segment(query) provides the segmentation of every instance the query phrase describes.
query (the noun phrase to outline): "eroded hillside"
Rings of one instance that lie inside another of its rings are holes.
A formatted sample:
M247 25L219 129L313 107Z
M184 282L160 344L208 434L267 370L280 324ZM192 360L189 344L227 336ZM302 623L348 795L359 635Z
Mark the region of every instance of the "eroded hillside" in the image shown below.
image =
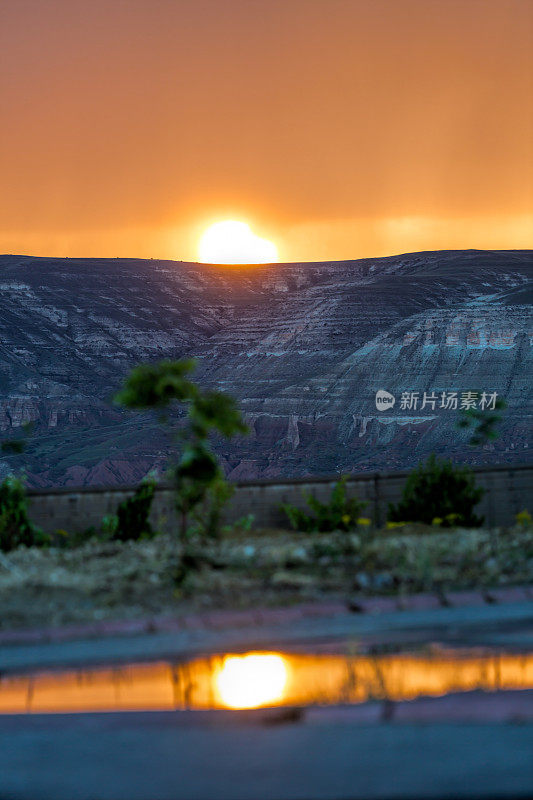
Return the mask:
M24 466L33 485L135 482L153 466L163 467L167 443L150 418L123 414L111 405L111 396L130 367L142 360L196 356L200 380L236 395L252 431L246 440L218 446L228 473L233 479L328 472L339 470L391 469L409 466L432 451L453 455L458 460L484 464L528 461L532 424L531 384L533 327L531 301L533 276L531 251L442 251L346 262L233 267L122 259L54 259L0 256L0 431L6 439L19 433L22 423L33 420L35 426L26 455L0 460L0 470ZM508 404L499 440L484 449L471 450L467 443L468 434L457 429L458 410L438 407L443 392L498 393ZM376 409L375 393L382 388L395 396L395 406L386 411ZM417 394L417 406L402 407L402 393ZM440 399L422 408L424 393Z

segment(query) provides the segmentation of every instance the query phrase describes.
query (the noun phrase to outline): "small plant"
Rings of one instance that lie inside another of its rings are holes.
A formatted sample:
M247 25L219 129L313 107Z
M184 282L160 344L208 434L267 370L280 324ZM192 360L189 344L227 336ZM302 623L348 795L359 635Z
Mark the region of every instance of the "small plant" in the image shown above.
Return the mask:
M250 513L238 519L233 523L224 525L221 530L222 534L230 534L236 532L250 532L252 528L255 519L255 515Z
M118 525L118 517L115 513L103 516L100 528L102 534L104 538L112 539L116 532Z
M252 528L255 518L254 514L250 513L238 519L234 522L232 527L243 532L250 532Z
M27 510L27 500L25 488L21 480L12 475L5 478L0 485L0 550L7 552L21 545L29 546L46 544L48 540L45 534L38 528L32 524L28 517Z
M347 531L355 529L360 519L360 513L366 504L356 498L346 499L346 486L347 476L343 476L336 484L333 489L328 503L323 503L309 493L304 496L313 514L309 514L302 510L289 504L285 504L281 506L294 529L305 532L328 532L336 530Z
M496 428L502 419L502 415L497 412L502 411L506 408L506 404L503 399L497 398L494 404L494 413L477 408L473 408L463 411L457 424L460 429L472 428L472 433L468 443L472 446L482 446L498 438L499 434Z
M217 432L227 438L248 432L233 398L219 391L205 391L187 378L196 365L193 360L163 361L152 364L143 364L135 368L128 377L122 390L115 398L119 404L131 409L154 409L159 411L161 421L169 424L172 435L180 444L181 455L172 470L176 491L176 505L180 518L180 536L185 541L191 515L204 503L209 503L209 495L214 498L223 480L223 474L217 459L209 446L209 437L212 432ZM187 412L185 418L180 420L176 413L170 419L169 412L176 409L177 404L185 405ZM218 501L215 497L213 509L214 515L208 524L211 528L217 525L216 516L220 513L214 510Z
M118 507L117 514L104 517L102 524L102 532L114 540L125 541L152 537L154 532L149 521L149 516L156 486L155 479L151 477L142 481L133 496L121 502Z
M473 512L483 495L485 490L475 487L475 479L471 470L466 467L454 467L451 461L439 461L433 453L425 464L421 464L410 473L404 488L401 501L397 505L389 504L388 522L397 523L405 520L430 524L436 519L441 520L440 525L448 527L458 524L468 527L480 527L483 523L483 518L476 516Z
M230 485L224 478L220 476L215 479L209 487L202 503L195 508L193 515L196 525L192 531L203 538L215 540L219 539L224 531L222 524L222 515L224 507L235 491L234 486Z

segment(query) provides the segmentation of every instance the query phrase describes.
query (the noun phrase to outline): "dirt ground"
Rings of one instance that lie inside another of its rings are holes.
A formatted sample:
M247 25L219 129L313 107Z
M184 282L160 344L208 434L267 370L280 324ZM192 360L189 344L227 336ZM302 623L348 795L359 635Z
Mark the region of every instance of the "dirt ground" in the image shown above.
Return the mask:
M131 618L159 614L179 615L201 608L248 608L252 605L268 606L331 598L346 600L361 594L394 594L507 585L533 582L533 528L518 527L492 530L440 529L419 525L409 525L399 529L309 535L272 530L234 533L219 542L190 544L185 555L177 539L162 534L153 539L124 543L91 540L75 548L20 548L0 557L0 629L62 625L68 623Z

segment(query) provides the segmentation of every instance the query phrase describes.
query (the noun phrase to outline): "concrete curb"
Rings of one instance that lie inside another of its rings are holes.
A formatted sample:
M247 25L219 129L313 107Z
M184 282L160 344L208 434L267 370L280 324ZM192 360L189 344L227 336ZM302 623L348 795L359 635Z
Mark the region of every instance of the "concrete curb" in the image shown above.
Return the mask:
M93 623L44 628L0 631L0 646L73 641L79 639L99 638L185 631L218 630L267 626L295 622L300 620L349 616L355 613L369 615L406 611L423 611L446 607L455 608L477 607L489 604L523 603L533 601L533 587L529 586L451 592L439 595L429 593L399 596L353 597L348 603L336 602L309 603L286 607L210 611L178 616L154 616L131 620L102 621Z

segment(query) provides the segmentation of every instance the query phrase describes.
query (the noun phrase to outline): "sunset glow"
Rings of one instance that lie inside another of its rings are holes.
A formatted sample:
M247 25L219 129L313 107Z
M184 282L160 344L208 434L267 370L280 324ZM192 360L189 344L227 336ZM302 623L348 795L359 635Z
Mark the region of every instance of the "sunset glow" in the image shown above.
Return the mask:
M204 221L253 220L252 232L275 242L283 262L373 257L420 250L469 248L492 249L531 247L533 180L532 176L533 4L520 0L431 0L324 0L193 2L81 0L22 0L3 4L0 23L2 133L0 219L0 252L52 256L165 258L189 261L221 259L224 253L197 253ZM276 260L270 252L262 252L242 259Z
M276 246L271 242L254 234L248 224L232 220L216 222L209 227L202 237L199 244L199 258L202 263L243 264L273 263L278 261L278 254Z

